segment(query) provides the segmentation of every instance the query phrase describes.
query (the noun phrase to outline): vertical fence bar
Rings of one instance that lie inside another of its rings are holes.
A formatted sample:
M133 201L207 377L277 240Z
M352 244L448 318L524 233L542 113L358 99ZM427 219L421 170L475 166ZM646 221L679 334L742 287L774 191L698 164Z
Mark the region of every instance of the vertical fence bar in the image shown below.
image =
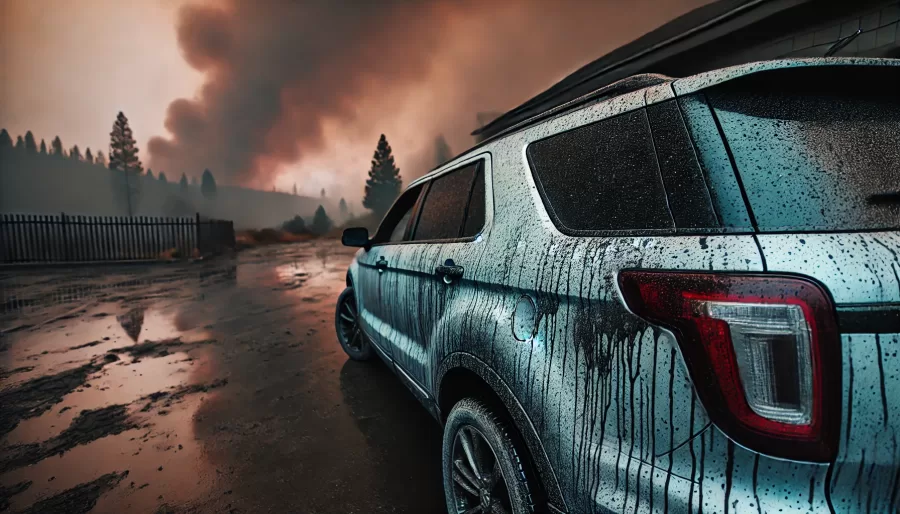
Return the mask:
M62 241L63 249L64 260L69 261L70 259L70 252L69 243L68 239L69 235L67 219L65 213L61 213L61 237Z

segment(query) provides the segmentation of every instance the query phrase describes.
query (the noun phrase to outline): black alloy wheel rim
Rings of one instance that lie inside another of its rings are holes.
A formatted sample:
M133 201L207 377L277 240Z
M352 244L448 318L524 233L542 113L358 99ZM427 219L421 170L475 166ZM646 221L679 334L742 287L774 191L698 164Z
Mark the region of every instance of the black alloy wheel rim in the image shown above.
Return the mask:
M483 434L475 427L467 425L460 428L455 437L452 452L452 477L453 499L456 506L456 514L511 514L512 510L507 486L495 454Z
M354 295L350 294L344 298L339 312L340 320L340 331L346 346L356 351L361 351L363 346L363 338L361 330L358 323L358 318Z

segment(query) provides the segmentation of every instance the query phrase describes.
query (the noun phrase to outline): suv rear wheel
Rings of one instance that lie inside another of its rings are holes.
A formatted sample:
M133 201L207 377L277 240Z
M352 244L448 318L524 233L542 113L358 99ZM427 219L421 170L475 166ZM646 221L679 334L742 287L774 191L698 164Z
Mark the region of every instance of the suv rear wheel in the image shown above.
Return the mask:
M443 474L445 495L449 514L531 514L534 510L531 490L524 468L525 464L514 444L506 425L483 404L475 399L467 398L456 404L448 416L443 435Z
M359 361L370 360L372 352L372 348L366 336L362 331L359 325L358 312L353 287L347 287L338 298L337 302L335 318L337 337L343 349L351 359Z

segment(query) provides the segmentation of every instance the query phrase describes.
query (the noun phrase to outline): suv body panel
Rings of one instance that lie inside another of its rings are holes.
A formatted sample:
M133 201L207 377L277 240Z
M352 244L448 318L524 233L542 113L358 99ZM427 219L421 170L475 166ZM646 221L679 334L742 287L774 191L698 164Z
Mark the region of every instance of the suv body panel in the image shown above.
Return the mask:
M382 296L358 295L390 302L397 296L383 296L385 288L414 288L413 301L395 302L397 316L415 315L416 321L393 319L389 323L404 327L407 339L395 339L398 368L421 389L418 396L441 419L437 402L443 376L457 367L474 370L497 392L526 440L553 508L570 512L729 512L883 511L897 507L900 472L900 448L896 436L900 415L895 401L881 419L883 401L900 396L900 373L895 369L900 338L896 333L843 335L844 429L838 461L833 465L780 460L738 446L711 423L694 389L673 335L633 315L624 305L616 284L617 271L629 268L672 270L791 272L813 277L827 286L838 305L900 301L898 234L755 234L725 143L712 120L711 109L697 91L737 77L770 69L838 64L897 65L896 61L877 59L802 59L750 64L702 74L596 102L495 139L411 183L420 185L481 155L488 154L487 222L481 238L474 243L406 244L401 260L411 273L362 287L380 289ZM721 234L568 236L556 227L536 184L526 154L528 145L545 137L677 97L722 225ZM523 295L533 299L538 311L535 336L522 342L513 335L515 308ZM449 257L466 269L463 279L447 286L434 276L433 268ZM864 262L839 252L848 245L868 247ZM358 260L384 255L389 245L358 253ZM894 365L880 376L874 369L892 355ZM835 261L823 262L822 251L834 249ZM810 270L811 259L822 267Z

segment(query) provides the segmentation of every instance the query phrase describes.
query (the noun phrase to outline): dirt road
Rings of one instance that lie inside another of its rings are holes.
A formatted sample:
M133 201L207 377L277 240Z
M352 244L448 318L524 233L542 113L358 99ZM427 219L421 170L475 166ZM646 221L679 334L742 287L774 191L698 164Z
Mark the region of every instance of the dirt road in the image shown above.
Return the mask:
M241 252L236 258L203 264L1 272L0 282L0 512L83 513L164 512L430 513L443 511L439 428L383 364L349 362L336 342L333 324L334 301L342 289L352 252L330 241L263 248Z

